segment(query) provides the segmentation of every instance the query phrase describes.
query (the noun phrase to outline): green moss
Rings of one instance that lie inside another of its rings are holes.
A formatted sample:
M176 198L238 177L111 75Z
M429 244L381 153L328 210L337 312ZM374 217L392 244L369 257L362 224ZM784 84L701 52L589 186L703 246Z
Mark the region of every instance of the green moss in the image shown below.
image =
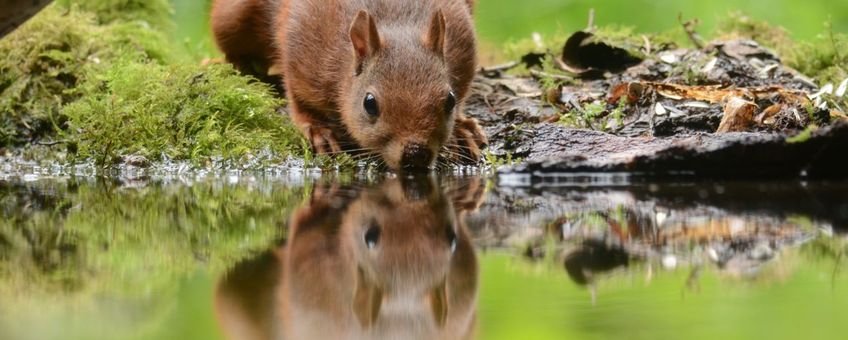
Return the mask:
M504 44L503 49L504 56L509 60L519 60L525 55L530 53L553 54L560 54L563 45L570 35L563 33L557 33L546 36L538 35L535 39L531 37L510 41Z
M628 96L623 96L619 101L617 105L610 114L611 119L614 121L616 128L620 128L623 124L624 118L627 114L626 110L628 103ZM605 125L604 130L605 130L609 127Z
M765 46L773 48L780 48L781 46L794 45L794 41L790 37L788 31L782 27L772 25L764 21L758 20L748 16L740 12L730 12L723 20L718 23L716 38L721 40L745 38L754 40Z
M164 29L169 30L175 27L171 17L173 13L173 8L168 0L58 0L57 4L63 8L71 11L80 10L94 14L98 23L102 24L136 22L142 22L159 29Z
M820 85L831 83L837 85L842 81L848 77L848 35L829 32L817 37L813 42L807 42L799 43L793 53L787 50L787 63L794 68L805 74L812 76L818 81Z
M635 27L618 25L608 25L596 28L593 32L592 41L601 42L616 47L624 49L636 56L643 58L645 57L643 50L646 46L645 41L650 42L652 51L662 50L677 45L682 36L674 31L665 32L657 34L636 32ZM558 32L547 36L538 35L536 39L528 38L510 41L504 45L504 55L512 60L517 60L529 53L546 53L554 55L560 55L564 45L572 33Z
M106 33L100 37L108 48L112 49L117 52L106 56L107 58L113 59L119 56L125 59L129 58L137 60L154 62L160 64L180 62L191 62L182 55L173 49L165 34L159 31L151 29L141 22L130 22L126 23L116 23L106 26Z
M568 112L560 113L559 120L558 118L557 124L569 128L578 128L583 127L582 121L580 119L580 115L575 111L570 111Z
M602 130L606 129L606 122L602 126L596 127L594 123L599 118L604 118L609 112L605 103L591 103L584 105L580 110L574 110L561 114L558 121L558 124L571 128L589 128L594 129L599 128ZM623 117L623 112L621 114Z
M813 133L818 129L818 125L812 124L805 129L796 135L791 137L786 138L786 143L792 144L803 143L807 141L811 138Z
M169 59L168 52L161 47L166 45L164 37L157 32L144 28L137 24L120 24L105 26L96 25L91 15L80 12L63 13L55 7L50 7L12 34L0 41L0 146L20 145L52 135L64 126L65 118L59 114L60 108L85 94L76 89L85 79L86 75L108 66L111 60L119 57L163 62Z
M746 38L754 40L767 47L774 49L781 57L785 64L815 79L820 84L833 83L837 84L848 77L848 51L848 36L833 31L832 24L826 24L824 33L811 42L795 42L785 29L745 15L739 12L729 13L719 24L713 38L721 40ZM613 25L596 28L592 40L627 50L630 54L642 58L650 58L645 54L646 40L650 43L652 52L668 49L685 43L688 39L684 31L679 28L655 34L643 34L635 31L633 27ZM571 34L561 33L512 41L504 45L504 56L512 60L519 60L528 53L539 53L548 55L542 67L547 73L561 75L552 64L552 56L560 56L563 45ZM702 82L700 76L688 69L681 69L675 71L694 84ZM515 72L526 73L526 69L518 68ZM548 80L542 79L543 83Z
M138 1L88 1L74 4L69 11L58 5L51 6L13 34L0 42L0 134L0 147L29 146L43 140L60 140L66 142L73 161L92 160L103 166L111 165L125 155L141 155L153 160L174 159L189 160L199 166L218 161L223 165L263 164L267 161L278 161L288 156L309 157L307 144L285 115L277 112L282 102L268 86L238 74L228 65L202 66L176 52L161 30L153 29L142 17L161 12L155 0L149 7ZM129 16L109 16L113 10Z
M595 34L590 40L623 49L635 57L642 59L651 57L645 54L646 41L650 44L651 52L673 48L684 36L675 30L656 34L635 32L635 27L615 25L609 25L597 28L591 33ZM563 47L571 35L570 33L560 32L546 36L539 35L534 38L528 38L510 41L503 46L504 56L511 60L521 60L523 56L532 53L545 55L542 65L542 71L548 74L556 76L569 76L554 65L554 58L561 56ZM563 83L562 79L542 77L540 80L545 88L552 88ZM525 67L518 67L513 72L526 75L527 71Z
M305 144L300 134L283 114L276 112L282 103L266 85L241 76L229 65L214 65L207 67L192 64L158 65L130 61L117 63L101 74L90 76L80 90L88 95L64 108L61 113L68 117L69 128L64 135L76 145L78 159L94 159L98 164L109 165L122 155L137 154L156 160L166 158L208 162L220 157L225 161L243 163L263 151L270 151L276 160L290 155L303 156Z
M718 37L723 39L740 38L746 38L754 40L767 47L772 48L780 55L784 63L806 75L813 77L821 85L829 83L837 83L848 77L848 38L845 34L835 33L830 23L825 23L825 31L812 41L806 42L796 42L791 39L788 32L784 28L771 25L764 21L753 19L740 13L731 13L726 19L719 24Z
M487 165L491 167L496 168L503 166L510 166L518 164L524 161L520 158L515 158L511 152L504 153L506 154L502 156L498 156L488 150L484 152L484 160Z
M664 50L677 46L677 40L680 37L668 32L657 34L637 33L634 28L629 26L610 25L608 26L600 27L594 32L596 41L626 50L632 55L639 58L644 59L650 57L644 53L649 43L652 52Z

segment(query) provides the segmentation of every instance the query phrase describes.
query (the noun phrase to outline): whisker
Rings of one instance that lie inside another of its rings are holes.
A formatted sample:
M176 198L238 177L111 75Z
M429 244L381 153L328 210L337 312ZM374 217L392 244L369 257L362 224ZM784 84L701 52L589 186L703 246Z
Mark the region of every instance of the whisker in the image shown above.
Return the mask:
M369 148L361 148L357 149L347 149L339 151L323 153L325 155L334 155L346 153L351 153L365 151L374 151L373 149Z
M454 151L448 150L447 149L444 153L449 156L451 156L455 158L458 158L474 163L478 161L467 155L459 153Z

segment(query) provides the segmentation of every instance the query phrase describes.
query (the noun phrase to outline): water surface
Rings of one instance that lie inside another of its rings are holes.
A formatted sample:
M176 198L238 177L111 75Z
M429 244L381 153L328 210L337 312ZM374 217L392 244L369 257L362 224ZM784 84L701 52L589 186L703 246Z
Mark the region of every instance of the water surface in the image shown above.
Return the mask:
M567 177L543 181L504 177L397 178L393 176L292 176L242 173L207 177L138 178L131 180L5 175L0 188L0 339L146 339L465 338L497 339L674 338L839 338L848 331L848 275L846 271L848 205L847 182L692 182L648 183L611 177Z

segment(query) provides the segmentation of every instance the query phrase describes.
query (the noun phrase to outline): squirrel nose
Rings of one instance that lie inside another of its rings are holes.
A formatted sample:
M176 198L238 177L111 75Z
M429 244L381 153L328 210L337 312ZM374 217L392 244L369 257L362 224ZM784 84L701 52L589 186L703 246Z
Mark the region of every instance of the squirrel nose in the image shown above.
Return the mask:
M409 144L404 147L401 162L401 167L405 170L426 170L431 163L433 155L431 151L426 146L419 144Z

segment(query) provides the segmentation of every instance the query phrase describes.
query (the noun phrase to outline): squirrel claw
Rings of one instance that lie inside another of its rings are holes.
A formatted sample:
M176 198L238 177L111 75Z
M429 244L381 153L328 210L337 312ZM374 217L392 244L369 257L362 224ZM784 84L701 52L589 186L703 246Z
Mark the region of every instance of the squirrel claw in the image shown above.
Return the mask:
M305 132L306 137L309 141L314 152L319 155L332 155L341 153L342 151L336 138L331 130L327 128L319 127L313 125L313 126L306 127Z
M483 131L473 118L460 117L456 119L453 135L449 143L451 152L447 157L458 164L465 165L473 165L479 163L483 149L487 146L488 141Z

